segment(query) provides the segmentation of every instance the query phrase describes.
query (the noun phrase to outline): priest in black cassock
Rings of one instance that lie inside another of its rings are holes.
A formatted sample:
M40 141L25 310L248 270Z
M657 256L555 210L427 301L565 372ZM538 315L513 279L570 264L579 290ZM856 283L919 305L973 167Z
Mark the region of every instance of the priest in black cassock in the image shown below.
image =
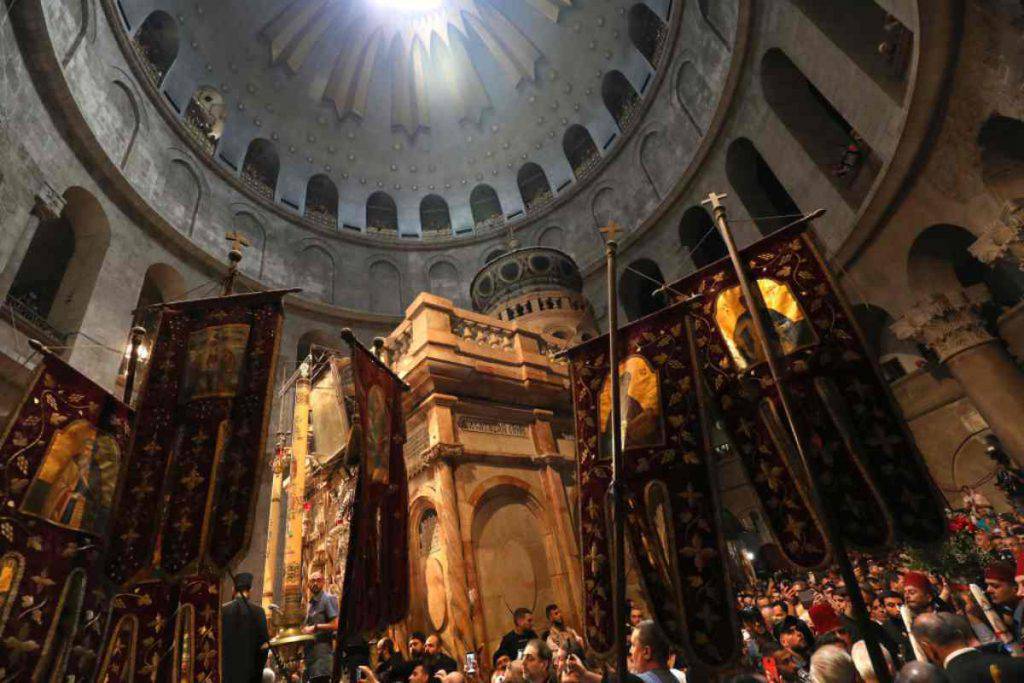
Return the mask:
M266 617L262 608L248 599L254 577L249 573L240 573L235 576L235 595L233 600L223 605L221 609L222 669L222 683L261 683L264 668L269 650L269 635Z

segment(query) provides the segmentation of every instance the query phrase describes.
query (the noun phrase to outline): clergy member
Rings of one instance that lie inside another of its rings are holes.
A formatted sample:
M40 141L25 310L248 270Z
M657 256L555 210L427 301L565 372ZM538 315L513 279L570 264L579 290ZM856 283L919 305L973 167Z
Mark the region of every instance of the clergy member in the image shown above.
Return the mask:
M269 650L269 635L266 617L263 609L248 599L252 587L253 577L251 573L243 572L235 575L235 592L233 600L223 605L221 609L222 629L222 683L260 683Z

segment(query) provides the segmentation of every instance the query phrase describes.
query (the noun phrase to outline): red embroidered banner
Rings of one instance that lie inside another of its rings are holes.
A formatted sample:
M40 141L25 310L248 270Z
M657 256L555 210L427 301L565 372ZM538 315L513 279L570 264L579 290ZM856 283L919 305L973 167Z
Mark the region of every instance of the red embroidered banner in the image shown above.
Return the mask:
M119 470L127 448L131 409L60 359L46 352L23 399L11 418L0 444L0 641L0 668L16 680L72 674L89 680L94 671L106 606L99 573L103 538L108 528Z
M890 542L894 533L910 543L931 543L943 537L945 526L941 499L842 297L835 287L810 237L799 227L778 232L742 251L752 279L757 283L785 354L782 364L810 464L818 475L823 503L833 507L843 535L854 546L874 549ZM791 563L807 567L822 563L826 555L819 527L809 509L798 462L778 400L778 394L758 344L731 264L722 260L671 286L682 298L697 297L689 306L694 319L700 367L761 502L768 524Z
M408 487L403 450L405 431L402 397L406 385L352 338L347 338L352 348L352 364L357 412L355 423L359 429L360 467L342 595L338 639L355 632L378 630L405 617L408 611L409 589L408 540Z
M656 619L682 651L688 664L713 668L725 667L739 655L733 598L724 566L726 554L717 495L708 458L709 446L701 415L683 308L678 305L631 324L619 331L623 459L622 483L626 492L627 538ZM585 595L585 631L590 648L605 654L613 648L611 508L608 492L611 476L611 401L607 335L573 349L569 354L575 412L579 465L581 541Z
M222 567L247 547L264 455L264 444L278 339L283 316L281 298L288 292L277 291L176 303L163 309L147 373L138 401L137 416L126 474L121 485L107 573L116 583L126 582L145 568L158 568L173 576L208 560L215 567Z

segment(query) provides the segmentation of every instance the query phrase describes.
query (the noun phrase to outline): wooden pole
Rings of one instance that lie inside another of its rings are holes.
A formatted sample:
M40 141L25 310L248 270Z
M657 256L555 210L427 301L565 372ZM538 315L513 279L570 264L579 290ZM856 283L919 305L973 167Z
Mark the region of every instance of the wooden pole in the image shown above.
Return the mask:
M870 618L843 539L838 522L831 508L823 504L817 474L807 458L807 448L797 422L794 402L787 387L783 370L779 359L784 355L778 335L773 325L767 325L767 308L758 285L752 284L744 262L740 255L726 218L726 210L721 201L727 196L711 193L703 204L711 206L716 226L722 237L736 273L742 297L751 317L751 322L758 342L761 347L776 389L781 409L809 489L812 504L819 510L824 521L825 534L841 573L853 608L855 621L865 642L873 668L880 683L888 683L892 680L879 643L871 627Z
M123 399L124 403L130 406L132 398L139 357L139 349L146 333L145 327L136 326L132 328L130 336L130 353L126 373Z
M619 683L623 683L627 674L626 651L625 577L626 563L624 530L625 522L625 504L622 488L622 427L621 420L618 334L617 255L617 240L618 226L613 222L601 230L606 234L606 258L609 331L610 405L610 418L612 426L612 474L609 492L613 506L613 611L616 664L616 673Z

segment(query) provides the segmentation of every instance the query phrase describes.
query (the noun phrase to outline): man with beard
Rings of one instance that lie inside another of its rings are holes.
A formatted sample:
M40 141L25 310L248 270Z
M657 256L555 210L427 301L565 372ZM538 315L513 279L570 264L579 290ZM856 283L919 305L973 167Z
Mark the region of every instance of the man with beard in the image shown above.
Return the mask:
M896 644L898 658L905 662L914 660L915 656L900 612L903 600L900 595L892 591L883 591L880 596L884 614L881 624L891 640Z
M1014 642L1019 644L1021 639L1021 623L1024 618L1024 601L1017 596L1017 586L1015 581L1016 567L1013 563L999 561L990 564L985 570L985 591L998 616L1002 619L1005 630L1009 632Z
M302 632L314 636L314 640L305 646L305 658L306 674L310 682L329 681L333 666L332 658L334 633L338 626L339 606L337 598L324 591L324 580L321 572L315 571L309 575L308 583L310 595L306 617L302 627Z
M493 654L492 659L495 664L501 655L507 655L511 661L519 660L521 652L529 641L538 637L533 628L533 611L524 607L519 607L513 613L514 629L503 636L498 648Z
M905 603L914 617L929 612L950 612L954 611L948 603L938 597L938 592L925 574L914 571L909 571L904 574L903 581L903 593Z
M424 653L423 662L426 666L431 676L436 676L440 670L448 674L458 670L458 664L454 659L442 651L440 637L436 634L431 634L426 640L424 647Z
M554 652L564 646L570 644L582 644L582 640L576 631L564 623L563 615L559 607L555 604L551 604L547 606L545 611L550 627L541 637Z

